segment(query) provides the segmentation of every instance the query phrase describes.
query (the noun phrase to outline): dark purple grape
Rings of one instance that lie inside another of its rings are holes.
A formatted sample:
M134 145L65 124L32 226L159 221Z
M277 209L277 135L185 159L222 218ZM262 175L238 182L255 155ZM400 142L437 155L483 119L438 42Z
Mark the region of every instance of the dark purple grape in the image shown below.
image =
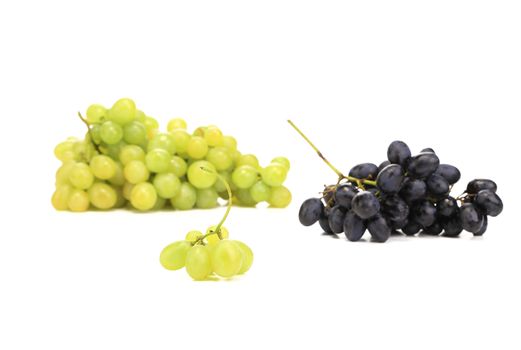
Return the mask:
M435 172L439 165L439 158L433 153L428 152L426 153L421 153L411 158L410 162L408 164L407 171L409 175L418 178L425 178L429 176Z
M448 196L441 199L436 203L437 214L446 217L450 217L454 215L459 212L459 208L456 199L450 196Z
M442 176L437 174L432 174L427 178L426 183L428 191L432 194L438 196L447 194L449 191L449 184L447 180Z
M490 190L493 192L497 192L497 186L495 182L491 180L487 179L475 179L468 183L468 185L466 191L469 194L476 194L480 191L485 189Z
M421 150L421 153L435 153L435 151L431 148L425 148Z
M501 198L494 192L490 190L482 190L477 193L474 199L474 204L488 215L494 217L498 215L502 212L503 208L503 204Z
M366 226L363 220L357 216L354 212L350 211L345 215L344 226L344 231L346 238L350 241L357 241L361 239L366 230Z
M378 167L378 172L379 172L385 168L387 166L391 164L391 162L387 160L385 161L383 161Z
M391 163L400 165L405 166L408 160L411 156L411 152L408 146L404 142L400 141L393 141L388 148L387 155L388 159Z
M486 232L488 225L488 217L485 215L483 219L483 224L481 228L478 232L474 233L473 232L474 236L481 236Z
M380 171L376 179L377 186L381 191L386 193L391 194L397 193L400 189L402 185L404 179L403 170L401 166L397 164L391 164L386 167Z
M327 207L325 207L319 219L319 224L324 232L324 233L329 234L333 234L333 232L330 227L329 224L329 213L331 209Z
M408 220L406 217L405 219L398 221L389 220L388 225L389 225L391 229L396 230L401 229L407 225L408 224Z
M356 195L357 191L352 185L347 183L343 183L338 186L334 194L334 198L336 206L337 205L339 205L347 209L351 209L351 203L354 196Z
M375 179L378 174L378 166L372 163L363 163L355 166L350 170L349 175L350 176L360 179Z
M333 233L340 233L344 231L343 225L345 219L346 209L338 205L337 205L331 209L329 213L328 219L330 228Z
M302 225L306 226L310 226L314 224L319 220L322 213L324 209L324 206L322 202L319 198L311 198L304 201L301 206L299 212L299 219Z
M434 205L430 202L425 200L416 204L411 208L412 220L425 227L431 226L435 222L436 218L436 209Z
M430 235L439 235L443 230L442 224L438 221L435 221L433 224L423 229L423 233Z
M434 173L440 175L446 179L451 186L453 184L460 180L461 175L460 171L454 166L447 164L440 164Z
M369 192L376 196L380 192L378 188L376 187L370 187L366 185L365 187L367 192Z
M484 221L483 217L484 217L482 213L476 208L474 204L470 203L464 203L461 207L460 212L461 220L463 229L470 232L475 233L479 232L482 227Z
M418 233L422 228L423 227L419 224L411 220L409 220L407 224L402 228L402 232L403 232L407 235L413 235Z
M381 203L381 210L384 216L391 221L398 222L406 220L409 214L409 208L407 204L403 199L396 195L392 196L387 196Z
M400 196L409 204L419 200L425 198L427 192L427 188L425 182L421 180L409 180L404 183L400 191Z
M363 219L367 219L375 215L379 212L380 208L380 204L377 198L373 193L366 191L361 191L355 195L352 201L352 209L359 217Z
M383 216L379 214L374 217L368 221L367 226L368 229L371 234L373 240L377 242L383 242L387 241L391 234L391 230Z
M449 237L455 237L459 235L462 231L463 229L461 218L459 214L459 213L455 215L442 221L442 226L444 230L444 234L442 235Z

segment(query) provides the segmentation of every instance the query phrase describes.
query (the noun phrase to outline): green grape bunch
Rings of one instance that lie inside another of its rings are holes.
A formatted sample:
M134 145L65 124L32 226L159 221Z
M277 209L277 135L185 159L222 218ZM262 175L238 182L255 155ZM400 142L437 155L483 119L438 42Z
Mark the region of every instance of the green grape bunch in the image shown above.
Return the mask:
M292 200L291 193L284 185L291 165L286 157L276 157L263 168L254 154L243 154L238 150L236 138L225 134L215 125L201 126L189 134L186 121L180 118L170 119L165 132L160 132L158 121L137 108L133 100L122 97L109 109L97 103L88 107L85 116L78 114L89 130L83 139L69 138L57 145L54 150L55 155L62 163L56 173L55 191L52 196L52 204L55 209L82 212L90 209L105 210L124 208L140 211L149 211L170 208L180 210L216 208L219 204L219 199L232 200L234 204L251 207L263 202L274 208L286 208ZM222 181L217 181L219 175L231 184L231 198ZM200 169L207 168L208 172Z

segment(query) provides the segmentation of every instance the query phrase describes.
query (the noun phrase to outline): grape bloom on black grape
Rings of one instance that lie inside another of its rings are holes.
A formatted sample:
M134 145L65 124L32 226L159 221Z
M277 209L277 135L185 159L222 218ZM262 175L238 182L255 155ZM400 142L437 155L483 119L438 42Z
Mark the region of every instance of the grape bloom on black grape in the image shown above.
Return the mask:
M461 174L458 168L452 165L440 163L438 156L432 148L423 148L420 153L413 155L407 144L402 141L392 141L387 150L387 159L378 166L373 163L364 163L353 166L346 176L330 163L316 147L293 122L288 121L291 125L317 153L322 160L338 175L338 183L325 186L321 198L309 198L302 203L299 212L299 219L303 226L310 226L318 222L325 234L337 234L343 232L349 241L359 241L368 230L373 242L385 242L395 233L410 236L420 233L437 236L457 237L464 229L476 236L482 236L488 228L488 216L494 217L500 214L503 208L502 200L497 194L497 183L488 179L476 179L469 182L465 192L457 197L451 196L450 192L454 184L460 180Z

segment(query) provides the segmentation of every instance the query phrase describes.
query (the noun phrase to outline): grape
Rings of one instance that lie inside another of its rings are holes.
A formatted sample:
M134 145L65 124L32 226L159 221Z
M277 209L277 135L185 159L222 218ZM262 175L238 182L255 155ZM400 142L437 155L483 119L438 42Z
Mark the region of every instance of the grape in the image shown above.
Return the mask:
M409 204L410 204L425 197L426 196L427 188L425 182L421 180L409 180L404 183L399 193L402 199L403 199Z
M283 208L287 207L290 203L292 199L292 196L290 191L284 186L279 186L277 187L273 187L271 190L271 194L269 199L268 202L272 207L279 208Z
M117 201L117 194L113 187L101 182L96 182L89 188L88 193L90 203L94 206L99 209L105 210L113 208Z
M241 268L237 274L243 274L247 272L253 264L253 260L254 256L252 251L249 246L248 246L244 243L241 241L234 240L233 242L237 244L243 254L243 259L242 263Z
M434 173L427 178L426 183L427 188L430 193L437 196L444 195L448 194L450 190L449 186L449 182L442 176L435 173Z
M332 232L330 225L329 227L329 215L331 208L329 207L325 207L320 216L319 220L319 224L323 231L327 234L333 234L333 230Z
M404 179L403 170L401 166L397 164L391 164L381 170L377 176L376 180L377 186L381 191L386 193L391 194L397 193L400 189L402 185Z
M473 232L474 236L481 236L486 232L488 225L488 219L486 215L484 215L483 218L483 222L482 226L479 231L478 231L474 233Z
M479 232L482 227L484 222L483 215L475 206L474 204L470 203L465 203L461 206L460 211L461 221L463 229L470 232L475 233Z
M116 202L114 206L114 208L121 208L125 206L127 202L127 201L123 194L123 189L120 187L116 187L115 189L117 197Z
M217 179L216 170L214 166L210 162L206 161L197 161L189 166L187 173L187 177L190 183L195 187L199 189L203 189L211 187L216 183Z
M176 151L174 138L171 134L159 133L158 132L148 144L147 151L149 152L152 150L158 149L162 149L166 151L170 154L173 155Z
M446 217L450 217L458 213L460 211L459 210L456 199L450 196L446 196L438 201L436 204L436 207L438 215Z
M459 181L459 180L461 176L460 171L455 167L451 165L447 164L440 164L434 173L440 175L451 185Z
M222 146L229 150L230 151L236 151L237 149L237 142L235 138L231 136L224 136L222 142Z
M249 189L251 196L254 201L258 203L262 202L267 201L270 199L271 195L271 190L270 186L269 186L262 181L258 181Z
M208 145L206 141L201 137L197 136L192 136L188 142L186 151L188 155L189 156L194 159L201 159L205 157L208 152Z
M246 165L252 166L254 168L258 168L259 166L259 162L256 156L252 154L244 154L246 155L242 155L237 159L236 166L237 167L238 167Z
M442 224L440 222L436 221L431 225L429 226L424 228L423 231L424 234L433 235L439 235L443 230Z
M209 150L205 159L210 162L214 165L217 170L221 171L229 169L233 165L233 160L230 155L227 149L223 147L216 147Z
M125 145L120 149L119 158L123 165L126 165L131 161L135 160L144 162L145 160L145 154L144 150L140 147L136 145Z
M387 241L391 234L391 230L387 224L385 219L382 215L378 214L369 220L367 224L367 228L371 235L373 240L377 242L383 242Z
M213 245L217 244L220 240L218 235L216 232L217 226L215 225L209 227L205 233L209 235L206 238L206 239L209 245ZM226 240L229 236L229 232L227 228L222 226L220 228L221 238Z
M182 182L181 186L178 194L171 199L171 203L174 208L180 210L187 210L193 208L196 202L197 197L196 190L191 184L187 182Z
M94 181L94 176L91 170L87 164L83 163L75 163L70 170L68 178L71 184L78 189L82 189L84 190L90 188Z
M225 180L229 185L233 193L237 190L236 186L232 183L231 177L231 173L229 172L223 171L225 172L219 172L219 175L225 179ZM215 184L214 185L215 190L219 193L222 193L228 195L226 187L223 181L217 180ZM227 199L227 197L224 198Z
M208 126L204 131L204 140L206 141L209 146L218 146L222 145L223 141L223 136L221 130L215 126Z
M107 180L111 178L116 174L117 168L116 164L110 157L103 155L95 155L91 160L90 164L90 168L95 177L99 178L97 179Z
M273 159L272 159L271 163L277 163L283 165L286 169L288 172L290 169L290 161L285 157L283 157L279 156L281 157L277 157Z
M86 112L86 118L89 124L93 124L101 122L104 117L105 119L107 115L107 111L105 107L99 104L93 104L88 107L88 108Z
M177 241L165 247L160 254L160 262L162 266L166 269L171 270L176 270L180 269L185 266L186 257L188 252L192 247L190 242L186 241Z
M158 195L163 198L169 199L175 196L179 193L181 186L181 182L178 177L171 173L165 173L156 175L153 181L154 186Z
M402 229L403 232L407 235L413 235L418 233L422 228L423 227L419 224L413 221L408 221L408 222Z
M124 126L123 131L123 140L129 144L138 145L144 145L147 140L147 131L145 126L141 122L137 121L133 121Z
M387 155L389 162L394 164L398 164L405 167L411 156L411 152L407 144L401 141L395 141L390 144L388 148Z
M407 171L409 175L418 178L425 178L429 176L436 171L439 165L439 158L433 153L421 153L411 158L408 164Z
M101 125L100 130L100 136L103 142L109 145L114 145L121 141L123 137L123 130L121 126L111 121L106 121Z
M241 269L243 260L243 254L240 247L236 243L232 241L226 240L222 240L216 244L215 248L213 248L212 253L211 259L212 263L212 270L218 275L222 277L231 277L239 273Z
M491 180L487 179L475 179L468 183L468 185L466 191L469 194L477 194L479 191L484 190L491 190L492 192L496 192L497 190L497 186L495 182Z
M375 195L367 191L361 191L355 195L352 201L352 209L359 217L363 219L367 219L375 215L379 212L380 208L380 204L378 200Z
M252 197L250 192L249 189L237 189L234 193L237 199L238 200L233 202L237 204L246 207L252 207L256 205L257 203Z
M53 207L57 210L67 210L68 208L68 203L69 197L73 189L70 185L64 184L66 185L61 185L57 187L53 195L51 200Z
M155 189L153 185L147 182L143 182L135 185L132 190L130 197L130 201L133 207L139 210L144 211L152 209L156 203L157 199L157 194Z
M185 129L187 128L187 124L185 120L181 118L174 118L169 121L167 125L167 129L169 132L173 131L177 129Z
M299 220L303 226L310 226L316 223L320 218L323 212L324 208L322 201L318 198L309 198L303 202L300 208L299 213Z
M136 184L142 182L147 181L150 175L150 174L146 166L142 161L137 160L133 160L126 164L123 171L125 179L132 184Z
M102 141L101 136L101 124L95 124L91 126L90 131L90 135L93 142L98 145L101 144Z
M434 149L430 148L425 148L421 150L421 153L435 153Z
M502 200L500 198L496 193L491 190L482 190L477 193L473 203L487 215L494 217L498 215L502 212L503 206Z
M103 152L114 160L119 160L119 154L121 153L121 149L122 149L127 145L124 141L120 141L119 143L112 145L108 145L107 150L107 152Z
M356 215L353 211L346 212L345 219L343 225L343 229L347 239L350 241L359 241L362 237L366 230L366 227L363 220Z
M346 209L340 206L336 205L331 210L328 217L329 223L329 228L330 226L332 232L335 233L340 233L344 231L344 222L346 215Z
M119 162L114 162L116 170L115 174L107 181L112 185L117 186L122 186L125 182L125 178L124 176L122 164Z
M125 182L124 186L123 184L122 194L123 196L126 200L130 200L131 192L134 186L134 184L127 182Z
M409 214L409 208L405 201L397 195L389 196L384 198L381 204L381 208L382 214L384 214L386 218L392 222L401 222L407 218Z
M76 212L82 212L88 210L90 202L89 203L89 198L88 193L82 190L74 190L69 194L67 205L70 210Z
M351 205L353 197L355 196L357 192L354 187L350 184L346 183L344 183L339 185L336 189L334 193L334 200L336 204L341 206L347 209L351 209Z
M187 151L189 142L190 142L191 137L185 130L179 129L177 129L170 132L170 133L172 137L175 149L178 154L185 154Z
M140 122L144 124L143 125L146 125L143 123L145 123L146 116L144 112L138 109L136 109L135 120Z
M424 227L430 226L435 222L436 218L436 207L432 203L427 200L424 200L414 205L411 209L411 213L412 217L411 218L416 222Z
M379 173L387 166L391 164L391 162L387 160L380 163L380 165L378 167L378 173Z
M375 164L371 163L363 163L357 165L350 169L349 176L354 177L360 179L376 179L376 178L378 174L378 168Z
M273 163L263 168L261 172L262 180L267 184L274 187L281 186L284 182L286 178L288 169L285 166L278 163Z
M187 274L195 280L204 280L211 274L212 270L212 266L211 261L210 254L207 247L202 245L197 245L188 250L185 261L186 268Z
M463 229L461 218L459 212L457 214L443 221L442 222L442 226L444 230L444 236L451 237L455 237L459 235L462 231Z
M152 172L159 173L166 172L170 169L172 156L165 150L160 148L150 150L145 157L145 163L148 169Z
M68 161L68 162L63 163L61 167L57 170L56 175L56 184L57 186L63 184L70 184L69 177L70 172L76 163L72 161Z
M153 118L148 116L146 116L143 122L142 122L145 126L147 130L147 137L149 140L153 138L156 134L159 127L158 121Z
M111 109L108 112L108 117L107 115L108 120L112 121L122 126L129 123L135 119L136 113L136 108L135 104L133 100L127 98L123 98L115 102Z
M173 156L171 160L170 169L169 171L176 175L176 176L180 178L186 175L188 166L185 160L178 156Z
M199 231L195 230L191 231L189 231L185 237L185 240L189 242L194 243L202 237L203 237L203 233Z
M216 190L212 188L207 188L205 189L197 189L197 194L196 207L200 209L209 209L214 208L218 206L218 195Z
M68 141L67 141L59 143L56 147L55 146L54 153L57 159L63 162L65 162L76 159L75 158L75 153L73 149L74 145L74 142Z
M236 167L232 174L232 181L238 188L243 189L250 188L258 179L258 173L256 169L251 166L247 165L243 165Z

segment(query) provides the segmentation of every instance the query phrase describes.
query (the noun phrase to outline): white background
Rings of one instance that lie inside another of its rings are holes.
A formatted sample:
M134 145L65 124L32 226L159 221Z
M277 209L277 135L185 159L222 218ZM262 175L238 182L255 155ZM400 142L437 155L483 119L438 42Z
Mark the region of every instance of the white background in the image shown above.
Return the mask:
M519 163L519 129L521 81L521 13L518 1L450 1L259 1L141 1L4 1L0 6L0 96L2 158L0 172L0 348L5 349L221 349L312 348L389 349L519 349L520 300ZM82 136L84 129L74 114L95 102L109 105L122 96L131 96L146 113L159 119L163 126L174 116L186 117L191 127L212 123L238 138L241 151L256 153L264 164L277 155L287 155L293 163L288 183L295 197L288 210L234 209L227 224L232 236L249 244L255 252L255 262L249 274L229 282L192 282L183 271L163 271L157 257L164 245L182 238L188 230L203 229L217 222L223 210L143 214L124 212L75 214L55 212L49 203L58 162L53 157L53 146L69 135ZM474 176L496 179L506 207L502 215L489 221L489 230L483 238L392 238L387 244L353 243L320 235L319 227L302 228L297 221L298 204L336 178L284 122L291 116L337 166L345 170L362 161L384 161L388 143L401 138L415 151L433 146L443 161L459 166L463 178L454 190L457 195Z

